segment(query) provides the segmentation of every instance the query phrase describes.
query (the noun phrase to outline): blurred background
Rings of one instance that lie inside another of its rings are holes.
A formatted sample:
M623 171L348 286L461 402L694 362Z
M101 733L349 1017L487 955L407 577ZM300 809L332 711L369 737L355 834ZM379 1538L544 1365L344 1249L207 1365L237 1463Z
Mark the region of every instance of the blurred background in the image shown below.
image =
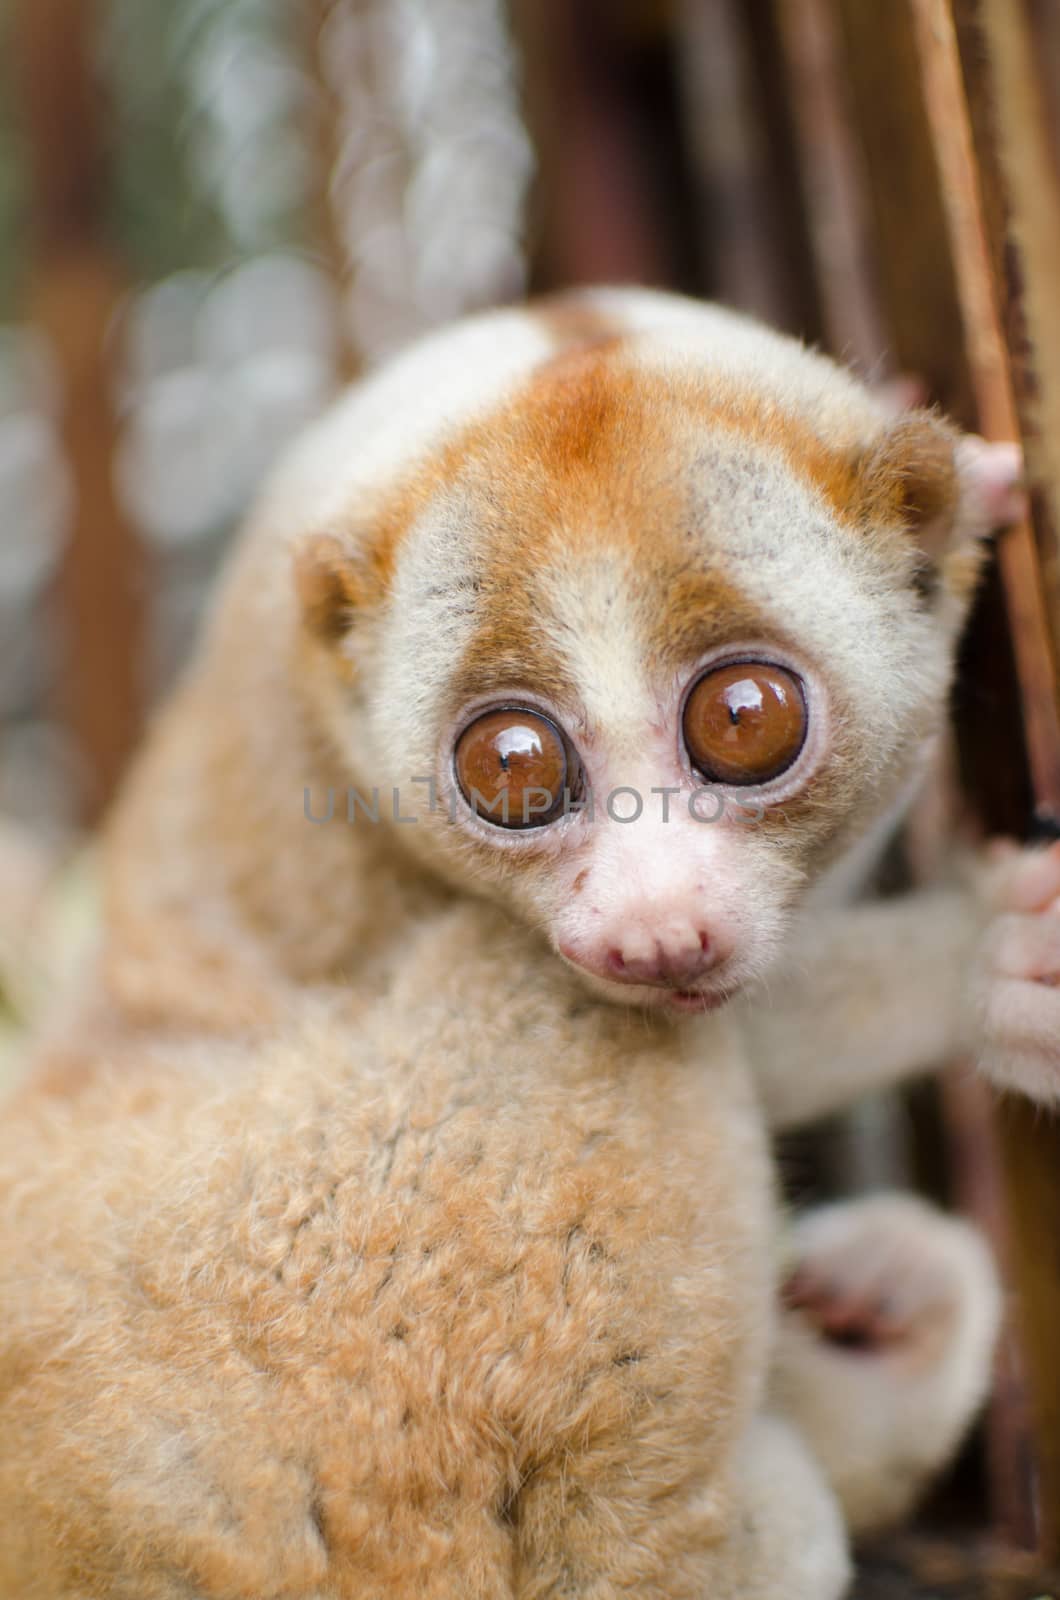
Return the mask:
M1060 800L1055 666L1060 612L1060 0L0 0L0 894L33 880L22 824L44 852L100 818L150 711L186 656L215 570L256 487L289 439L347 379L426 329L466 311L585 281L645 282L724 300L829 349L865 374L995 437L1021 437L1029 458L1034 517L1004 545L967 644L955 753L910 831L897 877L927 871L969 808L993 831L1055 826ZM973 1513L1013 1543L1060 1554L1060 1272L1040 1248L1042 1216L1060 1217L1060 1141L1047 1124L999 1118L959 1072L935 1096L877 1104L790 1161L797 1186L915 1180L952 1191L1006 1249L1021 1304L1032 1397L1027 1401L1019 1350L1006 1355Z

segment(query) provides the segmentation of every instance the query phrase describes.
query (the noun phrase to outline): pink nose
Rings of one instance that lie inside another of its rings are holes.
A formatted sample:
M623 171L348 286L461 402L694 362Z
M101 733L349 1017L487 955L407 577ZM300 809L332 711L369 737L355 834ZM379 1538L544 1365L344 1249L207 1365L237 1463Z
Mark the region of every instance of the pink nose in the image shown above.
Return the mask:
M717 956L708 934L700 930L689 930L689 937L675 940L655 939L653 952L640 951L636 954L613 947L608 951L607 964L610 977L622 982L680 987L692 983L716 964Z

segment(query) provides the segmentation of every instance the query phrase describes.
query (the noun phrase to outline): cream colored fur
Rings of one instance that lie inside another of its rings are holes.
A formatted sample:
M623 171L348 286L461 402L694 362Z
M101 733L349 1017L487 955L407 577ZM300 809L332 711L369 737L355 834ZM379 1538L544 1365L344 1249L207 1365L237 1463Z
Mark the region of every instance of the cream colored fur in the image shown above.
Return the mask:
M839 1591L845 1566L838 1516L817 1469L793 1439L767 1464L777 1430L758 1424L774 1289L769 1160L735 1031L723 1017L683 1036L591 1000L500 913L469 905L435 917L411 941L392 990L350 1030L324 1011L262 1051L160 1045L146 1071L106 1072L74 1098L36 1097L5 1130L2 1153L4 1372L0 1593L13 1596L459 1596L596 1594L767 1596L784 1591L817 1599ZM773 1520L766 1487L788 1459L799 1459L800 1531Z
M993 1277L968 1232L899 1197L839 1210L823 1241L795 1239L801 1269L837 1273L837 1246L882 1269L878 1286L905 1319L885 1355L833 1351L799 1312L774 1313L776 1236L768 1153L737 1026L724 1014L675 1029L591 999L501 913L468 904L439 915L413 936L392 988L350 1031L333 1006L306 1004L302 1021L268 1047L156 1044L136 1073L104 1068L74 1096L33 1096L0 1134L0 1296L3 1306L0 1594L21 1600L222 1600L557 1596L826 1600L843 1592L849 1567L840 1509L860 1528L900 1511L959 1436L980 1392L995 1320ZM772 1341L779 1340L772 1394L763 1387Z

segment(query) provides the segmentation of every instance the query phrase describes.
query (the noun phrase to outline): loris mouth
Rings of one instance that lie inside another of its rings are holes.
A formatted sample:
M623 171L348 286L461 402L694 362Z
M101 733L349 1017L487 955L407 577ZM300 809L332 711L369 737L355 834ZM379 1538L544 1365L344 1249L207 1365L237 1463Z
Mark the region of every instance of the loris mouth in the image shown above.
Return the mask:
M669 1009L682 1013L702 1013L719 1009L732 999L737 991L733 989L707 991L685 990L676 989L668 992L664 1002Z
M729 982L722 982L720 973L715 974L713 984L705 984L703 988L677 987L664 982L622 983L586 965L569 948L558 942L556 949L563 962L573 969L595 994L611 1003L634 1009L646 1009L662 1014L678 1015L706 1013L720 1009L741 991L743 983L729 975Z
M683 1015L703 1014L721 1009L739 993L742 986L738 983L731 983L725 987L717 986L703 989L670 987L665 985L648 985L639 987L629 995L629 1004L647 1006L660 1013Z

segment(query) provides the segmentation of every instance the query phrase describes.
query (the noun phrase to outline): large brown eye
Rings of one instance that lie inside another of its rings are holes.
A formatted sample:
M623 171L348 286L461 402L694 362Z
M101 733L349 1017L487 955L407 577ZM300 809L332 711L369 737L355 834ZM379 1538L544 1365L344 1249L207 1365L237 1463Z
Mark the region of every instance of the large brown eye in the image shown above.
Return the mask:
M808 719L804 695L798 678L781 667L767 663L742 662L708 671L693 687L687 699L683 719L684 740L693 765L709 781L737 785L762 784L784 772L796 760L805 740Z
M465 801L484 819L503 827L520 828L539 826L553 820L562 807L569 768L563 738L554 724L541 714L524 708L503 708L484 713L466 728L457 742L454 759L456 776Z

